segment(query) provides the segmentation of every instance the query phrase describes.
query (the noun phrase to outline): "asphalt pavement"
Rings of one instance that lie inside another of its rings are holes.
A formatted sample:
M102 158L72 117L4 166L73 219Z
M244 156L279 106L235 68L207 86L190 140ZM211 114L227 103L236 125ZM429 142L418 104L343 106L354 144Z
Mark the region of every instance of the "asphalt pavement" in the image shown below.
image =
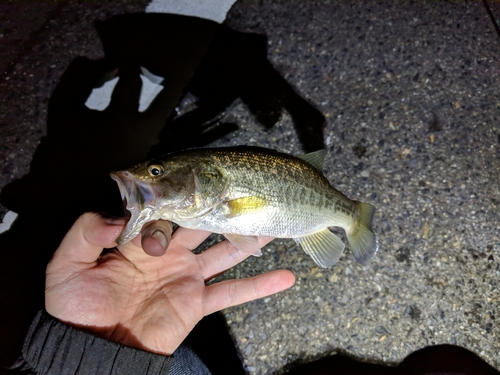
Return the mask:
M244 60L228 60L239 76L250 76L245 90L234 92L228 101L213 102L221 107L220 114L202 113L204 124L211 118L216 119L208 125L232 124L209 146L256 145L296 154L322 147L326 148L325 173L331 184L351 198L375 205L374 231L378 234L380 251L365 267L356 263L348 246L336 266L322 270L291 240L276 240L264 248L262 258L252 257L219 278L246 277L279 268L292 269L298 280L293 288L276 295L223 311L246 369L251 374L279 374L292 365L328 355L346 354L358 360L395 365L420 348L441 344L454 344L474 352L495 368L500 368L500 182L500 39L495 21L500 15L498 4L479 1L264 1L238 0L230 10L224 25L238 32L234 40L245 51L247 33L258 34L254 48ZM30 162L47 130L48 103L69 64L80 55L92 60L103 59L103 49L93 22L121 14L143 12L148 2L2 2L0 14L0 189L30 172ZM177 109L179 114L189 110L209 94L230 92L212 86L204 93L202 84L193 87ZM0 216L14 209L3 198ZM3 333L10 331L6 319L0 325ZM4 259L16 259L4 251Z

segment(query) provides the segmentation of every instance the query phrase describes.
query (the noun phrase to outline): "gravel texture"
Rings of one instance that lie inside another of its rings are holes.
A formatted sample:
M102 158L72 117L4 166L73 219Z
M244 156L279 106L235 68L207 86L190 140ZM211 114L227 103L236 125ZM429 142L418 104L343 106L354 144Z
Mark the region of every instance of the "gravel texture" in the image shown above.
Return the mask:
M500 367L499 287L500 265L500 239L497 228L500 221L499 158L500 154L499 39L482 2L340 2L240 1L232 9L227 23L236 30L267 34L269 59L299 93L317 106L327 119L324 135L327 146L325 173L334 186L352 198L376 204L375 229L379 236L380 252L366 267L358 266L348 249L337 265L327 270L319 269L292 241L278 240L267 247L262 258L251 258L227 275L243 277L282 267L292 269L297 277L296 286L282 294L228 310L225 314L241 349L248 372L257 374L278 373L286 365L334 352L343 352L360 359L396 363L416 349L435 344L452 343L472 350L496 367ZM289 117L285 114L277 126L265 134L240 102L226 114L246 127L234 137L216 144L251 144L267 146L294 153L302 152Z
M500 35L500 2L493 0L484 0L485 5L486 9L489 14L492 21L496 26L496 30Z
M263 257L248 259L221 278L252 276L276 268L290 268L298 278L295 286L283 293L224 311L249 374L281 374L287 366L339 351L363 360L395 364L420 347L447 342L472 350L496 368L500 368L500 236L497 229L500 222L500 95L500 40L482 1L431 2L427 1L239 1L232 7L226 24L237 30L267 35L269 60L297 92L322 112L326 119L324 138L327 149L324 173L333 185L353 199L365 201L377 207L374 228L379 237L380 251L366 267L356 264L348 247L335 267L320 270L292 240L275 240L263 250ZM61 5L42 4L32 19L24 20L19 43L9 40L15 50L1 47L0 110L0 188L28 172L30 160L45 131L47 101L66 67L75 56L102 57L102 50L92 21L126 12L143 10L147 2L84 3L66 2ZM275 126L265 131L241 100L235 101L226 111L222 120L237 123L241 129L217 141L214 145L259 145L293 153L303 152L289 114L285 112ZM4 3L1 8L24 14L11 3ZM13 26L3 26L2 39L10 38L5 28L13 30Z

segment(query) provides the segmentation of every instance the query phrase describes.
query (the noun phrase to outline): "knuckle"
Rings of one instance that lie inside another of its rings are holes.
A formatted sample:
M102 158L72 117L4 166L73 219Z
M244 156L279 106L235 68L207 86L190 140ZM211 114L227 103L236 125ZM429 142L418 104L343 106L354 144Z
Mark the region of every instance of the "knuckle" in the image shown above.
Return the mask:
M252 281L252 285L253 289L254 297L260 297L260 292L258 284L256 279L253 279Z
M238 304L238 293L237 289L236 284L231 282L232 283L228 283L228 288L227 293L230 305L234 305Z
M172 231L172 224L170 221L162 220L158 220L147 224L142 228L142 232L152 233L158 230L159 230L166 234L166 235L170 235Z
M201 274L206 278L209 273L209 268L206 261L205 257L201 256L195 256L198 266L200 269Z
M100 215L96 213L92 212L85 212L80 216L78 220L80 220L83 224L87 224L94 220L96 217L100 217Z

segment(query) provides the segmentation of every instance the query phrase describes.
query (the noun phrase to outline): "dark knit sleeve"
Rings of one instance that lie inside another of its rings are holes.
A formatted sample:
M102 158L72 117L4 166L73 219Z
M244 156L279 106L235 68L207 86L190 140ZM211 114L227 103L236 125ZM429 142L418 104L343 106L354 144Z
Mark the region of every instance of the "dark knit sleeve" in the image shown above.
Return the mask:
M173 361L173 357L169 357L129 347L97 337L91 334L63 323L54 318L44 311L40 311L36 316L29 330L22 349L22 354L13 367L22 370L26 373L39 374L84 374L131 374L135 375L140 374L168 374Z

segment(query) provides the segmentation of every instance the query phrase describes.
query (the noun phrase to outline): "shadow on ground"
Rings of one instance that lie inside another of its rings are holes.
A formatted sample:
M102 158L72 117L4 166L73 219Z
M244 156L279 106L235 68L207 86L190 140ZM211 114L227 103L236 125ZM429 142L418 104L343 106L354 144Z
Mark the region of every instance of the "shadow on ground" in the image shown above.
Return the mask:
M468 350L457 346L449 345L438 345L424 348L414 352L407 356L399 365L391 367L377 364L364 363L345 355L340 355L328 356L306 364L293 364L288 367L293 368L285 374L290 375L334 375L338 374L361 375L482 375L498 375L500 373L475 354Z
M37 310L43 308L44 273L46 264L68 228L82 212L92 210L114 215L122 215L122 204L118 190L109 176L110 171L125 168L145 158L190 147L204 146L238 128L236 124L219 122L220 113L237 98L241 98L263 128L270 128L278 121L284 109L290 114L304 151L313 151L324 147L322 133L324 118L319 111L298 95L272 66L266 58L267 41L264 36L237 32L225 26L201 19L170 15L137 14L119 16L96 24L105 52L104 60L94 61L82 57L75 59L67 69L49 102L47 125L47 134L37 150L28 175L4 188L1 195L2 204L21 215L10 231L0 236L2 255L0 270L1 305L9 307L0 310L0 362L3 366L13 361L18 353L28 327ZM342 355L329 356L308 364L292 365L288 374L466 374L491 375L499 373L474 354L460 347L442 345L422 349L408 356L399 366L393 367L363 363ZM244 373L223 318L216 313L202 321L187 339L214 374ZM162 90L145 112L137 112L142 83L139 75L141 66L164 78ZM92 90L114 76L120 77L109 106L103 111L90 110L84 104ZM196 98L192 110L180 115L175 110L187 92ZM212 345L206 345L206 340L198 340L201 336L210 338ZM225 357L223 365L218 359L222 351Z
M237 129L237 124L220 123L216 118L234 99L241 98L265 129L273 126L279 119L283 108L290 113L305 151L324 148L322 132L324 119L321 113L299 96L271 65L266 58L267 38L261 35L240 33L211 21L191 17L157 14L126 14L96 24L105 52L105 59L95 61L82 57L76 58L67 69L49 101L46 136L37 149L28 175L6 186L1 193L1 204L20 215L11 230L0 236L2 255L0 270L1 305L9 307L0 310L0 364L13 362L18 353L28 327L37 310L43 308L44 274L46 265L65 233L80 214L86 211L97 211L116 216L123 215L123 207L117 187L108 175L111 171L126 168L146 158L186 148L203 146ZM138 110L142 82L139 75L141 66L163 79L164 87L144 113ZM85 103L91 92L113 76L120 77L108 107L101 111L88 109ZM179 117L174 109L188 92L198 99L194 109Z

